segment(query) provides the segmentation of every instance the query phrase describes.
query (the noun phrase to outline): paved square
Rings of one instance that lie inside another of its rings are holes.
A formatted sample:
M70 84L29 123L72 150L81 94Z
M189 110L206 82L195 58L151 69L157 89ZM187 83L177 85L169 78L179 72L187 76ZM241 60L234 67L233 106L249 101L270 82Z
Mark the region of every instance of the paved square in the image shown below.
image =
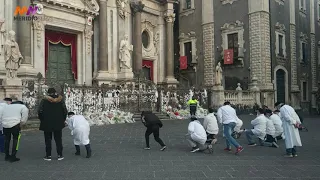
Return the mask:
M64 134L64 150L65 160L61 161L54 160L50 162L42 161L45 151L43 133L39 131L27 132L23 132L20 148L17 156L21 158L21 162L13 163L4 162L4 156L0 154L0 180L97 180L108 179L119 180L123 179L132 180L142 179L147 180L222 180L236 179L267 180L275 179L279 180L316 179L320 179L320 157L318 154L320 147L318 128L320 125L320 118L305 118L305 125L309 127L309 132L300 132L302 140L303 147L298 149L300 152L298 158L287 159L282 156L284 153L284 142L279 143L280 149L264 147L247 147L246 137L242 136L239 141L245 148L242 154L237 156L232 153L223 152L224 144L222 137L219 137L219 142L214 148L214 154L194 153L190 153L183 136L187 133L188 121L174 120L176 121L165 121L164 126L161 130L160 135L169 148L164 152L159 151L159 145L150 137L151 145L152 150L148 151L142 150L145 145L144 136L145 127L141 123L112 125L101 127L92 127L91 132L91 136L93 152L93 156L90 160L85 158L85 150L82 146L82 157L73 156L75 151L69 129L65 129ZM250 128L249 122L255 116L239 116L243 119L245 128ZM53 156L56 154L54 149Z

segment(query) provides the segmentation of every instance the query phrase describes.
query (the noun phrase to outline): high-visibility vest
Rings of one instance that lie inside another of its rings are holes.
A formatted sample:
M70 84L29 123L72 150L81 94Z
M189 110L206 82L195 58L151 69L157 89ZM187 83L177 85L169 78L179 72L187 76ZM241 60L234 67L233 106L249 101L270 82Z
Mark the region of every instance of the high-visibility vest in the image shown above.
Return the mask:
M197 100L190 99L187 104L190 106L197 106L198 102Z

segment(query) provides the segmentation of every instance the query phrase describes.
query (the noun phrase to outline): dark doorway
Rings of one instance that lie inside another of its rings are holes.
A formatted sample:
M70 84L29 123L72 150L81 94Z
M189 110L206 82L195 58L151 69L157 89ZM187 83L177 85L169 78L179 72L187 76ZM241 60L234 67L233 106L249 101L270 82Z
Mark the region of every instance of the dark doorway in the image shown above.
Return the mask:
M286 74L284 70L280 69L276 71L276 80L277 94L276 92L277 96L277 101L280 102L286 103L285 100L286 100L285 96L286 98L286 93L285 80L286 82L285 78Z

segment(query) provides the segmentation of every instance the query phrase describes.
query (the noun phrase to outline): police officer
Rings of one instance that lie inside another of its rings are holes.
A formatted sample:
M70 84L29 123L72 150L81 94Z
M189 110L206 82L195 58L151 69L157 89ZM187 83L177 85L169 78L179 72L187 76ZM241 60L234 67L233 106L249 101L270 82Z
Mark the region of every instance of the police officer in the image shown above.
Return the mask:
M196 114L198 102L196 98L195 97L194 95L192 98L192 99L189 100L187 104L189 105L190 109L190 114L191 116L195 116Z

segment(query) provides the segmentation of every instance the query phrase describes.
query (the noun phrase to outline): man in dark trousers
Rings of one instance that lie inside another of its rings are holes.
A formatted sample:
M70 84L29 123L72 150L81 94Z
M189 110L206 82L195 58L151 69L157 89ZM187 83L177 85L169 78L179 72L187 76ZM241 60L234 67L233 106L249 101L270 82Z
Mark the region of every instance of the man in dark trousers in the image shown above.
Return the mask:
M19 143L21 135L20 133L22 124L25 124L28 119L28 115L29 111L27 107L20 101L15 101L17 102L13 102L9 105L4 106L1 110L0 115L0 120L3 127L3 131L5 138L4 148L5 154L5 161L15 162L20 160L20 159L16 157L17 152L19 148ZM9 152L10 146L11 137L12 139L12 149L11 156Z
M38 114L40 121L40 130L44 131L45 142L46 148L46 155L43 159L47 161L52 161L51 155L52 147L52 136L53 136L56 143L56 147L58 156L58 160L62 160L64 159L63 155L62 136L62 130L65 126L65 122L67 115L68 112L65 104L61 95L57 95L56 90L53 88L49 88L47 94L48 92L48 96L45 97L41 102L38 110Z
M163 125L159 118L153 113L149 111L143 111L141 115L142 122L147 128L146 133L145 131L146 148L144 149L149 150L150 150L149 140L149 136L153 133L155 141L156 141L161 145L161 149L159 150L163 151L166 149L166 145L163 142L159 137L159 130Z
M196 114L198 103L198 102L195 96L191 96L193 97L186 103L189 105L190 110L190 114L191 116L195 116Z

